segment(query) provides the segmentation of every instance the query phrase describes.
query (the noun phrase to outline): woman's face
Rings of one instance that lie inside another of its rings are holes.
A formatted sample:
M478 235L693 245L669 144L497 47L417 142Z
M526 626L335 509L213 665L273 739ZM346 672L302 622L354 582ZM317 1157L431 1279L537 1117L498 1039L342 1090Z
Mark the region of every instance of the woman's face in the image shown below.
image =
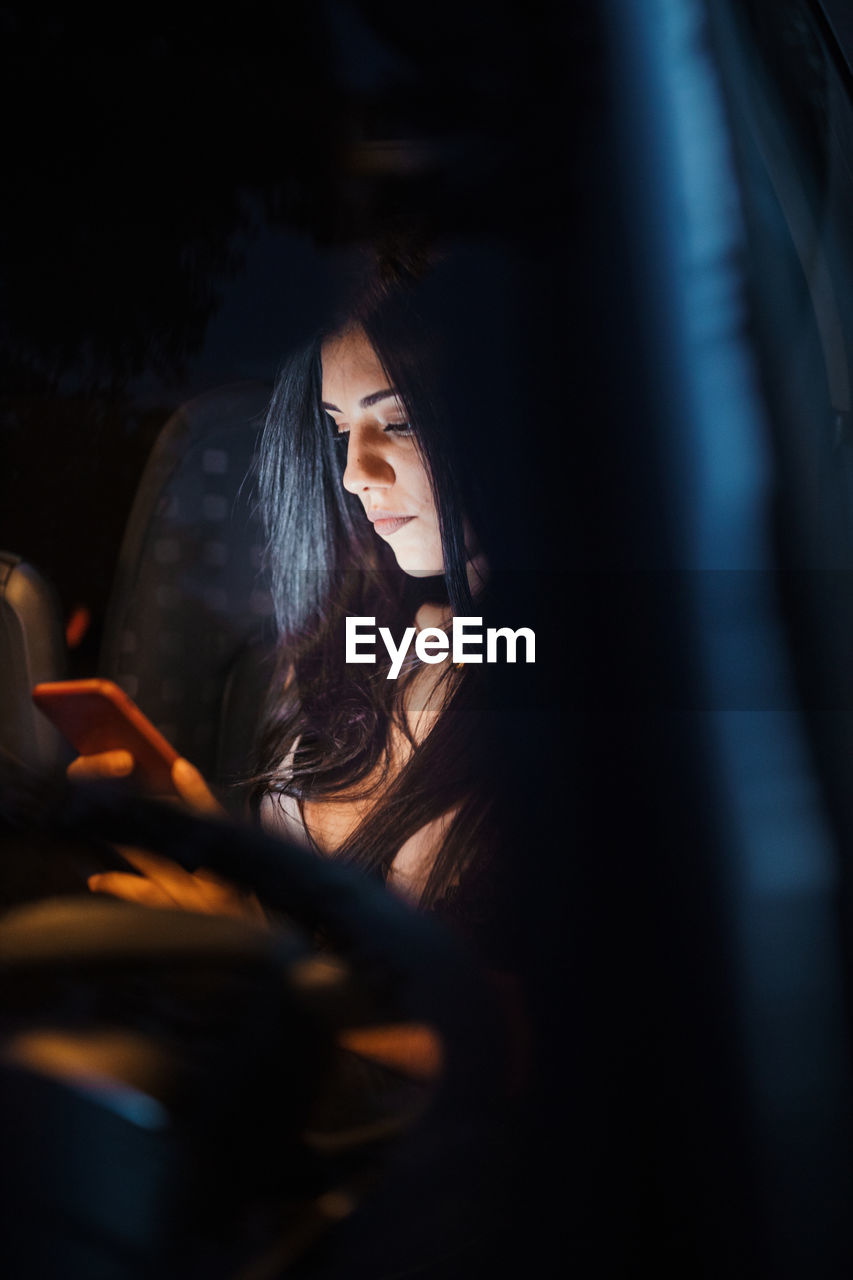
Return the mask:
M389 383L378 357L362 329L356 327L328 340L322 347L322 401L347 452L343 486L360 499L377 535L388 542L402 570L413 576L431 576L443 573L443 558L438 519L429 476L408 423L406 407Z

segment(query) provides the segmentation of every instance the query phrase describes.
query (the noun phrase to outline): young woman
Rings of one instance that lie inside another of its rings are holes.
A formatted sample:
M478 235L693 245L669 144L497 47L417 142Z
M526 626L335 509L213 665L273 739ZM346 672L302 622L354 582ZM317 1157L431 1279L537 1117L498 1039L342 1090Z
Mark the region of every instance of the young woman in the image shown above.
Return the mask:
M286 839L307 842L319 855L344 859L464 935L491 974L506 1030L506 1051L483 1071L483 1098L491 1097L489 1081L509 1086L511 1105L483 1142L471 1117L454 1115L452 1143L425 1154L426 1180L393 1203L405 1265L440 1241L439 1274L446 1274L448 1242L491 1231L505 1193L492 1184L513 1167L515 1106L527 1098L532 1056L525 980L518 964L524 948L514 877L523 849L516 817L533 803L531 789L519 785L537 744L525 726L527 665L422 659L412 647L397 665L378 636L383 627L397 648L408 631L431 632L437 657L441 638L459 617L512 628L529 620L510 613L503 558L490 556L494 524L508 516L504 500L513 490L482 482L511 464L457 411L464 398L447 357L460 351L435 324L435 311L417 273L375 274L342 316L288 360L276 384L262 442L258 483L280 634L280 662L251 784L251 807L256 819ZM338 1076L345 1125L422 1103L421 1086L441 1075L441 1048L427 1028L365 1028L342 1036ZM122 850L141 876L108 871L90 879L91 889L147 904L265 919L263 904L202 869L192 873L148 852ZM180 759L172 771L176 788L189 806L216 813L217 802L193 766ZM347 619L372 619L374 662L347 661ZM133 760L110 753L74 763L72 774L128 772ZM370 1274L384 1274L387 1227L374 1224L365 1234L381 1248ZM478 381L482 419L496 433L485 381Z
M374 272L336 322L288 360L277 381L263 437L259 470L260 501L268 533L272 584L281 636L281 667L271 698L252 790L253 810L264 825L325 855L340 857L376 876L423 908L440 910L475 931L485 920L498 840L491 819L494 784L485 759L490 713L481 664L453 662L440 643L455 616L488 619L489 570L479 535L477 489L441 388L448 379L419 311L420 271L387 266ZM200 871L193 875L145 853L128 854L144 878L112 872L93 877L91 889L157 905L257 915L260 905ZM347 661L347 618L369 619L397 648L407 634L430 628L434 651L420 659L412 648L395 663L377 633L373 661ZM179 760L173 773L176 788L190 806L213 812L218 804L192 766ZM133 767L126 752L77 760L69 771L78 777L122 773Z

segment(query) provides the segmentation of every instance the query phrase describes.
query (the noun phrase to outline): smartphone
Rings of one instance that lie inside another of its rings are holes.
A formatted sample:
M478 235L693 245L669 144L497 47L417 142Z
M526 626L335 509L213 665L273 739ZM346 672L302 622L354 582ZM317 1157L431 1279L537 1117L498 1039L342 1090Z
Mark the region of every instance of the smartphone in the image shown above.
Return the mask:
M131 776L145 791L159 795L174 795L175 789L171 780L172 766L179 754L119 686L107 679L96 678L40 683L32 691L32 700L82 756L118 749L126 749L134 756L136 766Z

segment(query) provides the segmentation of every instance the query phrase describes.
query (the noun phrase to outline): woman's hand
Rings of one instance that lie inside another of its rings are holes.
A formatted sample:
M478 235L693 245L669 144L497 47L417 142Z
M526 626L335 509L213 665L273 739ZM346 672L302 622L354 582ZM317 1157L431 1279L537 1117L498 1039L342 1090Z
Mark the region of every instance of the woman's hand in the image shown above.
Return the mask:
M168 859L147 852L120 846L121 855L142 875L111 871L93 875L87 880L90 890L148 906L228 916L261 924L267 923L263 909L254 895L245 893L204 867L190 872Z
M144 851L119 845L119 852L141 875L111 871L93 875L87 880L90 890L149 906L224 915L263 924L267 923L263 909L254 895L245 893L204 867L190 873L172 860ZM186 759L178 758L172 768L172 781L178 800L200 815L207 817L224 817L225 811L197 769ZM115 750L94 755L77 757L68 767L67 774L71 779L90 780L128 776L136 766L132 754L125 750Z
M192 809L205 816L224 816L225 811L210 790L199 771L185 758L179 757L172 766L171 777L177 797ZM77 757L69 765L66 772L69 778L80 781L127 777L134 771L135 763L133 755L127 749L117 749L101 753Z

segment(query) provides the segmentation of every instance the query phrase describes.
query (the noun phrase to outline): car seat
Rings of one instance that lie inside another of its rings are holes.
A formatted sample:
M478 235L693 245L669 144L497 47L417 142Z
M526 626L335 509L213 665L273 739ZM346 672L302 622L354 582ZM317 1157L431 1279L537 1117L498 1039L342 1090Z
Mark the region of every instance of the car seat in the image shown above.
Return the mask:
M66 753L62 739L50 723L33 705L30 696L32 686L41 681L63 679L66 662L60 603L53 587L34 567L19 556L8 552L0 552L0 757L8 764L26 769L52 769L63 763Z
M215 784L225 785L244 772L270 672L273 633L271 600L262 569L262 535L255 511L250 471L271 388L249 380L206 392L181 406L163 426L141 478L126 527L105 621L98 675L113 679L132 697L163 734Z

